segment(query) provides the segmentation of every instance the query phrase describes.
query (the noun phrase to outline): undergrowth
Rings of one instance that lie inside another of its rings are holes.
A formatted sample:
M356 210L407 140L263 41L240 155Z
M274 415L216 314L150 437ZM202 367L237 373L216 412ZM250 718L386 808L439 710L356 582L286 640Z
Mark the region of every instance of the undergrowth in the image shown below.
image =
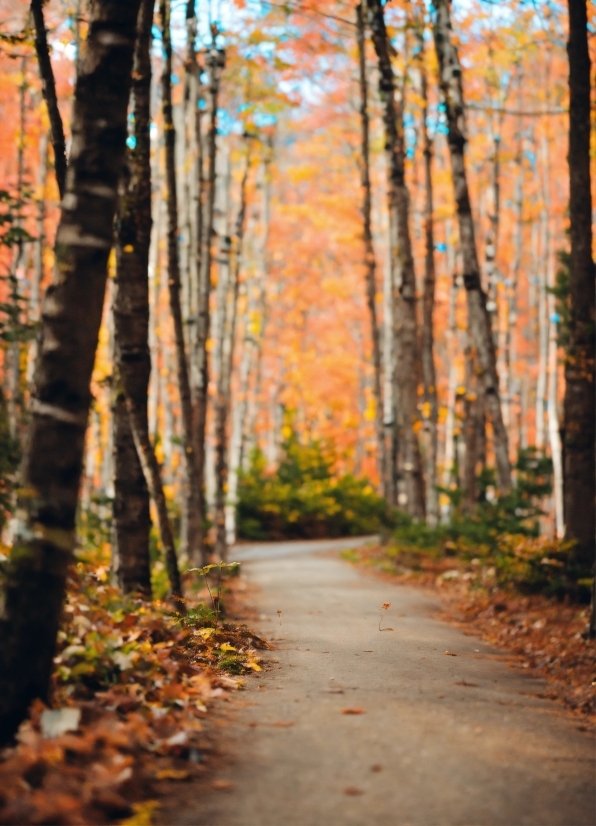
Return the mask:
M242 538L254 540L272 540L333 537L370 534L378 531L386 519L386 505L367 480L349 474L339 475L334 472L335 458L332 447L323 441L313 440L302 444L293 429L282 445L283 457L275 472L268 471L263 453L257 450L252 453L249 469L241 475L239 487L238 520L239 534Z

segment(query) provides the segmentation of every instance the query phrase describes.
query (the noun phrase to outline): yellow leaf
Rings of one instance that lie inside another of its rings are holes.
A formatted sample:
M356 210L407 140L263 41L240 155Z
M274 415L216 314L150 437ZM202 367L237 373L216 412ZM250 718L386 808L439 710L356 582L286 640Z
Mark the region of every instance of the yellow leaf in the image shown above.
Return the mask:
M215 629L213 628L203 628L195 631L195 633L196 633L205 639L205 640L209 638L215 633Z
M153 818L161 804L156 800L150 800L139 803L133 805L133 810L134 814L130 817L120 821L120 826L152 826L153 822Z
M254 671L260 672L262 669L260 665L254 660L249 660L245 665Z
M228 643L223 643L220 647L221 652L222 651L231 651L235 652L237 649L232 646Z

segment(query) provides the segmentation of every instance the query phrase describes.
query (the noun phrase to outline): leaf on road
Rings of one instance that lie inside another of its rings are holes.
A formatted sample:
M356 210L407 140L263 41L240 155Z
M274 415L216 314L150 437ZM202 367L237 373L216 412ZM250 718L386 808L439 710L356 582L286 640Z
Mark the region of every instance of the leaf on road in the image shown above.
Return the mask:
M472 683L465 680L463 680L455 682L455 685L458 685L468 687L479 687L478 684Z
M155 776L156 780L175 780L179 781L186 780L190 777L190 773L185 770L168 769L164 769L157 772Z
M365 713L363 708L357 707L351 707L347 708L342 708L341 711L342 714L347 714L354 715L361 714Z
M355 787L351 787L351 786L344 789L344 794L351 796L358 796L363 794L365 792Z
M454 657L459 656L458 655L447 650L444 651L445 655L452 656Z

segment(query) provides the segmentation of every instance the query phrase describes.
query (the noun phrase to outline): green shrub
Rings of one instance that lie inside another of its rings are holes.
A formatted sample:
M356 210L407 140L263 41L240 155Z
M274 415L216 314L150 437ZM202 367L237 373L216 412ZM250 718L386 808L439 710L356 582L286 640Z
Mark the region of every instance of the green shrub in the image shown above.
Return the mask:
M239 535L245 539L262 540L333 537L370 534L378 531L385 517L386 509L384 500L378 496L368 481L349 474L337 476L332 473L335 459L332 447L327 443L313 439L302 445L293 431L283 444L283 458L275 473L267 472L265 456L258 449L253 453L249 470L241 475L239 487L238 519Z

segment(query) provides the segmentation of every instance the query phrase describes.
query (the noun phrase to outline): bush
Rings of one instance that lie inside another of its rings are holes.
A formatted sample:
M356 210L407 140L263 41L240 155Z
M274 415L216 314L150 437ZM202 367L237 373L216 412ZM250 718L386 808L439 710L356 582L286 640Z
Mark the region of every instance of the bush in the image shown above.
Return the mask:
M377 532L385 518L386 508L384 500L378 496L368 481L349 474L338 476L333 474L334 456L332 448L324 442L312 440L302 445L293 431L283 444L283 458L275 473L267 472L265 456L258 449L253 453L249 470L241 475L239 487L238 520L239 535L244 539L263 540L334 537L369 534Z

